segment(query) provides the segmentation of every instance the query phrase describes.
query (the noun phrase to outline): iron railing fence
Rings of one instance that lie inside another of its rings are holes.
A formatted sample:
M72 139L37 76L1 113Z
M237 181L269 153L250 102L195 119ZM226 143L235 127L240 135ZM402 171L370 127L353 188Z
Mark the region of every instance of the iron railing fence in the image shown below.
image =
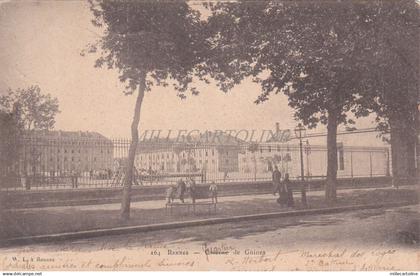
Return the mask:
M251 182L271 180L272 171L277 167L283 175L288 173L291 179L301 178L300 146L295 144L275 143L241 143L219 144L155 142L148 141L139 143L134 162L135 169L133 185L172 185L181 179L192 178L198 183ZM9 157L6 163L1 164L0 179L1 190L44 190L57 189L112 188L121 187L125 177L125 171L130 143L130 139L109 139L100 135L84 136L75 134L71 137L27 137L16 140L16 153ZM338 150L338 178L388 176L390 171L389 149L385 147L352 147L340 146ZM325 146L306 146L302 148L305 179L324 179L327 167L327 150Z

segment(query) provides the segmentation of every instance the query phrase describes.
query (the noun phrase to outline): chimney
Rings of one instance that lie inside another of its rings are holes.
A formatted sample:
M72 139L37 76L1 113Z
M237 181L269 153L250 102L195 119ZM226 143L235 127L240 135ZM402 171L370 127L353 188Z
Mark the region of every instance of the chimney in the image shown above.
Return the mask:
M275 126L276 124L276 136L278 136L280 131L279 122L276 122Z

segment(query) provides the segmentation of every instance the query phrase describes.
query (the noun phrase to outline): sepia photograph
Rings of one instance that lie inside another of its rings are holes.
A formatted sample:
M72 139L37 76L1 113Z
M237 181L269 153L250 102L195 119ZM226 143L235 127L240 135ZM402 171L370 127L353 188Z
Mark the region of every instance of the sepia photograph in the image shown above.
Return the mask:
M70 272L76 273L208 271L353 272L380 272L384 275L416 276L420 267L420 0L16 0L0 0L0 270L3 275L49 275Z

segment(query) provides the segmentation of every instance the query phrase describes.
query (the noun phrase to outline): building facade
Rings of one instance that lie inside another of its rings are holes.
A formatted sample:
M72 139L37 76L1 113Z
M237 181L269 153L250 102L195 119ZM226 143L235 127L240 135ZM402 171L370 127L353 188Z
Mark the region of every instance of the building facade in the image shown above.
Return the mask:
M238 155L241 147L213 145L197 145L185 146L163 144L158 147L140 149L136 155L135 162L136 168L142 170L150 170L162 172L175 173L196 172L204 170L208 172L229 172L238 171Z
M135 158L135 165L138 170L150 170L164 174L171 173L205 172L209 174L225 174L231 172L236 172L239 170L238 155L240 153L242 141L232 137L221 136L215 141L209 140L202 137L193 137L189 142L167 141L151 142L153 143L142 142L139 147Z
M299 145L293 144L268 143L260 145L256 148L244 151L238 155L239 161L239 172L243 174L251 174L256 178L269 178L274 167L277 166L282 173L289 173L290 177L295 178L301 177L301 170L300 149ZM383 176L389 175L390 167L389 147L357 147L345 146L339 143L337 153L337 176L341 178L348 177L360 177ZM304 145L303 150L303 154L304 174L306 178L314 178L325 177L327 169L327 150L326 146L312 146Z
M22 139L22 142L20 147L19 170L21 174L25 173L29 175L35 174L50 175L59 175L66 174L72 171L76 171L80 173L89 172L93 170L105 170L112 169L113 163L114 149L113 142L104 136L96 132L91 132L53 131L36 131Z

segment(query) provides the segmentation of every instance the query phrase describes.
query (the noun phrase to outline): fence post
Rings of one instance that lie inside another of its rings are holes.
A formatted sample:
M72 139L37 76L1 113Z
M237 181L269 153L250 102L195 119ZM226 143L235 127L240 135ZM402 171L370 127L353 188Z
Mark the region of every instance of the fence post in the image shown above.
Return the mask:
M373 174L372 169L372 153L373 152L369 151L369 155L370 169L370 176L372 179Z

